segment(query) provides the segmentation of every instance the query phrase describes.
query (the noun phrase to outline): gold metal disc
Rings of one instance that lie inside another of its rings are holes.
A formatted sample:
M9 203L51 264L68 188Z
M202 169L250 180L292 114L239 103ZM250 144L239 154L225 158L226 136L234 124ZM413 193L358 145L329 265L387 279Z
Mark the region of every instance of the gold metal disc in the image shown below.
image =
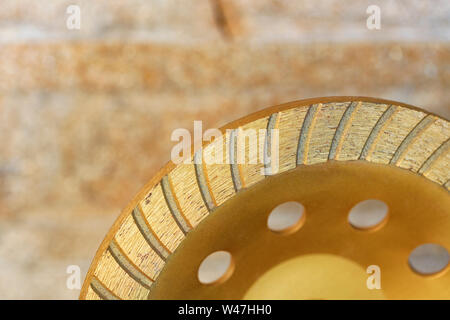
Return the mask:
M267 164L249 159L243 163L201 164L167 164L142 190L121 214L102 243L92 263L81 292L80 299L403 299L450 299L450 273L447 267L432 275L419 274L408 263L409 255L419 245L432 243L450 251L450 122L419 109L398 102L362 97L331 97L298 101L267 109L222 127L222 136L195 152L193 158L207 159L221 145L228 160L235 149L236 137L245 129L277 129L279 134L278 172L267 175ZM388 206L388 213L384 220L372 228L355 228L348 221L349 212L356 204L369 199L381 200ZM267 217L277 205L295 200L304 206L301 223L285 232L273 232L267 228ZM221 250L229 252L232 257L231 268L214 284L202 284L196 276L200 265L209 254ZM368 266L379 266L382 288L368 288ZM265 145L271 140L268 132L254 143Z

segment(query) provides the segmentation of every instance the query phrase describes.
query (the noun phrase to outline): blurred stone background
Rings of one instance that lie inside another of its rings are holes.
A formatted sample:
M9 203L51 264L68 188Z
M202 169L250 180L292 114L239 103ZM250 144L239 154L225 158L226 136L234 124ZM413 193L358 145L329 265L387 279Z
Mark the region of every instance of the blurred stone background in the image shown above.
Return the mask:
M66 289L67 265L79 265L84 276L99 244L121 209L168 159L174 143L170 141L170 133L177 128L184 127L193 130L193 120L204 120L204 128L218 127L246 114L276 104L310 97L336 95L365 95L397 100L416 105L445 117L450 118L450 2L446 0L421 1L417 0L284 0L59 0L45 1L23 0L0 0L0 299L69 299L78 297L79 291ZM81 9L81 29L71 31L66 27L67 7L76 4ZM366 27L367 7L373 4L381 8L381 30L370 30Z

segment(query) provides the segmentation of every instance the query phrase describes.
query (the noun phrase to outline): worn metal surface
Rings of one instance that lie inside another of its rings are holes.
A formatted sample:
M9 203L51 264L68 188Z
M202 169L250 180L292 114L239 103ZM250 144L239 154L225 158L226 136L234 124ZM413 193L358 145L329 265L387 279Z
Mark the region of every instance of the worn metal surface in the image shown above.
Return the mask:
M395 218L388 237L381 240L388 258L378 252L377 263L386 265L390 279L400 270L392 263L396 250L388 248L393 244L393 237L403 244L401 251L405 252L420 239L409 238L409 232L420 234L424 240L434 238L445 246L450 246L450 239L446 227L450 223L448 183L450 176L450 123L436 116L398 102L362 97L332 97L304 100L270 108L231 123L222 129L259 129L268 127L270 115L277 114L281 119L275 123L280 135L279 156L280 172L274 177L261 174L264 164L257 162L238 163L241 190L236 191L229 175L211 174L207 169L203 173L206 179L200 179L194 172L193 164L167 164L139 193L119 217L101 245L89 271L80 298L99 299L97 284L115 296L124 299L144 299L149 295L156 298L240 298L249 286L249 281L268 269L274 261L281 261L287 257L282 246L269 239L269 231L262 237L264 250L271 253L269 259L258 250L251 253L254 260L246 266L242 260L257 237L245 238L243 234L252 233L258 235L264 232L258 227L266 218L262 210L268 211L277 204L268 202L299 195L307 210L322 202L326 204L319 210L321 219L330 221L329 229L340 228L331 222L346 214L336 208L352 207L358 198L377 196L388 203ZM209 288L196 284L196 267L205 256L205 249L215 248L218 243L241 258L241 272L229 286ZM362 252L357 258L371 256L366 249L357 244L354 234L345 235L338 232L339 236L329 237L317 246L296 246L294 241L289 244L291 254L301 252L318 253L328 250L327 243L336 255L358 249ZM163 261L131 218L132 212L140 207L158 241L165 246L172 244L168 261ZM449 297L448 285L437 284L414 295L403 288L401 282L389 283L390 289L384 293L393 298ZM127 263L157 282L154 290L135 278L134 271L124 267L110 256L111 242L116 247L122 247ZM210 208L201 194L204 188L214 199L224 185L229 188L228 196L221 206ZM309 229L308 242L321 235L320 229ZM256 148L260 141L251 140L245 145L246 155L251 147ZM223 139L218 140L204 146L205 153L217 144L223 145ZM378 240L370 245L370 254L380 244ZM408 164L418 159L419 163L413 168ZM209 223L215 219L216 225L208 229ZM335 190L336 198L326 196ZM223 216L229 223L217 222ZM442 281L446 284L450 279L448 274ZM165 263L173 271L164 271ZM394 260L398 262L402 257L399 253ZM229 163L228 171L233 173L233 167ZM345 205L333 204L338 199ZM165 278L158 282L161 271ZM437 130L440 134L426 135ZM186 230L183 225L189 225L192 229ZM309 190L322 190L313 194ZM405 233L400 225L410 231ZM248 222L240 225L240 219ZM332 151L334 160L329 160ZM331 146L340 145L338 150ZM343 133L339 128L347 128ZM346 164L343 170L340 163ZM234 149L227 147L226 152Z

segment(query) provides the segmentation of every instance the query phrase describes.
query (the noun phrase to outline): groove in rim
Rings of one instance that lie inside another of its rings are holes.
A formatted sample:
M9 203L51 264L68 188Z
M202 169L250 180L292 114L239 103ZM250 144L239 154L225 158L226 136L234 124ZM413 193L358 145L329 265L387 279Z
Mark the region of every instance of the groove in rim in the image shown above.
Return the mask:
M93 290L101 299L106 300L122 300L117 296L109 289L95 276L93 276L91 280L91 281L90 285Z
M423 175L425 175L432 166L432 164L440 158L450 147L450 137L449 139L438 147L423 164L420 168L418 172L419 173Z
M170 182L167 175L162 178L161 183L162 191L168 207L177 224L183 233L186 235L192 228L188 221L180 211L172 193Z
M237 137L238 129L235 129L230 132L229 150L230 167L232 180L235 191L236 192L237 192L242 189L242 182L239 169L239 165L237 162Z
M216 206L212 197L204 172L202 154L203 148L200 148L194 155L194 165L197 182L199 187L202 198L209 212L211 212Z
M427 115L413 128L405 138L397 149L390 162L392 164L398 165L403 159L409 147L414 140L430 126L433 124L436 118L431 115Z
M330 160L334 160L340 152L344 138L351 124L354 115L360 106L361 106L362 102L351 102L345 111L343 115L335 132L330 149L328 159Z
M322 106L322 102L318 104L314 104L310 106L308 110L302 126L298 144L297 151L297 160L296 164L298 165L302 164L306 164L309 145L309 141L311 134L315 121L317 113Z
M272 161L272 153L273 135L271 130L276 129L279 118L279 113L273 113L269 118L267 125L264 147L264 172L266 176L271 175L278 172L273 172Z
M390 105L382 115L377 122L366 141L359 158L361 160L367 160L376 144L376 141L381 131L390 120L395 112L398 110L397 106Z

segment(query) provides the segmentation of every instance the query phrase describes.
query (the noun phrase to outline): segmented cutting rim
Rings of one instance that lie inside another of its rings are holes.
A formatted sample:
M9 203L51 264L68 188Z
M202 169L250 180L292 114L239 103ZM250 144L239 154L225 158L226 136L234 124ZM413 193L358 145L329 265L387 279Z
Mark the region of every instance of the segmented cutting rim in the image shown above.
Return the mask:
M223 137L205 145L194 153L194 157L203 157L215 143L224 143L226 152L232 152L236 139L232 139L238 128L269 129L278 128L280 133L279 173L301 166L336 161L350 161L359 160L388 165L408 170L424 177L450 191L450 123L446 120L415 107L393 101L364 97L328 97L297 101L269 108L233 122L222 128ZM181 164L177 166L170 162L159 171L122 212L104 239L92 262L81 291L80 299L147 299L150 290L168 258L191 231L207 216L240 191L250 187L266 177L259 172L264 168L264 164Z

